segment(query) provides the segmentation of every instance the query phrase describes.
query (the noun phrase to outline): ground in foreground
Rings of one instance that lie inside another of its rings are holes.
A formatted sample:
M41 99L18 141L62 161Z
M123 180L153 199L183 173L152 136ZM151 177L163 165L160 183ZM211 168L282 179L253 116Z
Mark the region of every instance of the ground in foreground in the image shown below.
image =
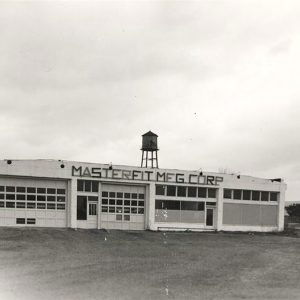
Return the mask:
M190 233L152 232L143 231L139 232L84 230L58 229L0 228L0 299L159 299L300 299L300 238L271 234Z

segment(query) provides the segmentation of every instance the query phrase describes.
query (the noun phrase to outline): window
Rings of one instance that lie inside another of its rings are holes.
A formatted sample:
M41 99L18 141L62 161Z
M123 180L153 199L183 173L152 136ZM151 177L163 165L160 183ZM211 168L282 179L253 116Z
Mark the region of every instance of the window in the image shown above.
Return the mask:
M47 188L47 194L56 194L56 189L52 188ZM78 181L77 180L77 182L78 182Z
M57 194L65 194L66 192L66 190L64 189L57 189Z
M4 207L4 202L2 201L0 201L0 207Z
M144 208L138 208L138 214L144 214Z
M60 210L64 210L65 208L65 204L62 204L58 203L57 205L57 209Z
M36 219L34 218L27 218L27 224L36 224Z
M139 194L139 199L144 199L145 197L145 195L143 194Z
M27 187L27 193L36 193L36 188L32 187Z
M57 196L57 202L65 202L65 197L63 196Z
M89 206L89 215L97 215L97 204L93 203L90 203Z
M259 201L260 196L260 192L258 191L252 191L252 200L257 201Z
M230 189L224 189L223 193L223 197L226 199L231 199L232 197L232 190Z
M122 207L123 203L123 200L117 200L117 205L121 205Z
M37 188L37 193L45 194L46 193L46 189L44 188Z
M4 194L0 194L0 199L4 199Z
M131 214L137 214L137 208L135 207L131 207Z
M122 207L117 207L116 209L116 213L122 213L123 210Z
M17 202L16 207L19 208L25 208L25 202Z
M6 192L15 192L15 187L13 186L6 186Z
M269 193L264 191L262 191L261 194L261 201L268 201L269 199Z
M84 181L82 180L77 180L77 191L84 191Z
M27 208L31 209L35 209L36 205L34 202L28 202L27 204Z
M20 193L25 193L25 187L17 187L17 192Z
M270 192L270 201L277 201L278 195L278 193L274 192Z
M157 209L163 209L176 210L180 210L180 201L166 200L156 200L155 207Z
M177 189L177 196L182 197L186 197L186 187L184 186L178 186Z
M167 196L176 196L176 186L168 185L167 188Z
M108 197L108 192L103 191L102 193L102 197Z
M6 199L9 200L15 200L15 194L6 194Z
M55 201L55 196L47 196L47 200L48 202L52 202Z
M131 206L137 206L137 201L136 200L132 200L131 202Z
M116 220L118 221L122 221L122 215L116 215Z
M124 200L124 205L126 206L130 206L130 200Z
M15 202L6 202L6 208L14 208L15 206Z
M108 207L106 206L102 206L102 212L108 212Z
M204 209L204 202L187 201L181 201L181 210L185 210L198 211L203 211Z
M156 185L156 195L165 195L165 186L163 185Z
M249 190L243 190L243 200L251 200L251 191Z
M46 204L44 203L37 203L37 209L45 209L46 208Z
M212 206L216 206L216 202L206 202L206 205Z
M124 221L130 221L130 215L124 215Z
M98 197L96 196L88 196L88 201L93 201L97 202L98 201Z
M132 193L132 199L137 199L137 193Z
M0 186L0 191L3 192L4 192L4 186Z
M25 224L25 218L16 218L16 224Z
M188 197L196 197L197 195L196 196L197 192L197 188L195 187L188 187Z
M108 199L102 199L102 204L103 204L107 205L108 203Z
M47 203L47 209L55 209L55 204L53 203Z
M241 197L242 191L237 189L235 190L233 190L233 198L237 200L241 200Z
M109 205L115 205L115 200L113 199L109 199Z
M115 192L109 192L109 197L111 198L115 198Z
M206 198L207 190L208 189L204 188L200 187L199 189L198 187L198 197L201 198Z
M208 198L216 198L216 189L210 188L208 188Z
M130 193L125 193L124 196L124 198L130 199Z
M27 195L27 200L31 201L35 201L36 200L36 196L34 195Z
M97 181L92 181L92 192L98 192L99 184L99 182Z
M123 193L118 192L117 194L117 198L123 198Z
M138 206L144 206L144 201L138 201Z
M109 209L109 213L115 213L115 207L113 206L112 208L110 205Z
M46 199L47 198L43 195L37 195L37 201L45 201Z
M25 200L25 194L17 194L16 196L17 200Z

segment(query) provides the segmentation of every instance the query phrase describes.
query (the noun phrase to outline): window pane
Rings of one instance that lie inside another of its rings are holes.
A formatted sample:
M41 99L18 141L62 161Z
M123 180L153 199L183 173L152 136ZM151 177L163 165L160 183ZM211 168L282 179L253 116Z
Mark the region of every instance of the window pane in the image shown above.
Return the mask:
M122 207L116 207L116 213L122 213L123 210Z
M176 196L176 186L168 185L167 188L167 196Z
M115 198L115 192L110 192L109 195L109 197L114 198Z
M223 193L223 197L226 199L231 199L232 191L231 189L224 189Z
M186 187L184 186L178 186L177 189L177 196L182 197L186 197Z
M260 192L258 191L252 191L252 200L257 201L259 200L260 196Z
M135 207L131 207L131 214L136 214L137 212L137 208Z
M176 210L180 210L180 201L176 201L160 200L156 200L155 208L158 209L163 209Z
M2 201L0 201L0 207L4 207L4 202Z
M132 199L137 199L137 193L132 193Z
M46 199L46 197L42 195L38 195L37 197L37 201L45 201Z
M251 191L249 190L243 190L243 200L251 200Z
M132 200L131 202L131 206L137 206L137 201L136 200Z
M32 187L27 187L27 193L36 193L36 188Z
M37 209L45 209L46 208L46 204L44 203L37 203Z
M163 185L156 185L156 195L165 195L165 186Z
M215 206L216 206L216 202L206 202L206 205Z
M47 203L47 209L55 209L55 204L51 203Z
M84 180L84 184L85 188L84 191L89 192L91 192L91 181L86 180L85 182Z
M0 199L4 199L4 194L0 194Z
M92 192L98 192L98 188L99 184L97 181L92 181Z
M102 206L102 212L107 212L108 211L108 207L106 206Z
M16 224L25 224L25 218L16 218Z
M115 213L115 207L109 207L109 213Z
M195 187L188 187L188 197L196 197L197 192L197 188Z
M104 205L108 204L108 199L102 199L102 204L106 204Z
M46 193L46 189L44 188L37 188L37 193L42 193L42 194Z
M117 194L117 198L123 198L123 193L118 192Z
M53 202L54 200L55 202L55 196L47 196L47 201Z
M95 204L89 204L89 215L96 215L97 205Z
M181 201L181 210L186 210L199 211L203 211L204 209L204 202L185 201Z
M56 194L56 189L52 188L47 188L47 194ZM77 180L77 189L78 191L82 191L83 189L83 184L82 186L82 190L79 190L78 187L78 183L79 181L84 182L81 180Z
M130 200L124 200L124 205L126 206L130 206Z
M36 205L33 201L33 203L31 202L27 202L27 208L33 209L37 206Z
M278 193L275 192L271 192L270 195L270 201L277 201Z
M102 193L102 197L108 197L108 192L103 191Z
M17 194L17 200L25 200L25 194Z
M25 187L17 187L17 192L21 193L25 193Z
M25 208L25 202L17 202L17 208Z
M144 214L144 208L138 208L138 214Z
M208 198L216 198L216 189L210 188L208 188Z
M15 194L6 194L6 199L9 200L15 200Z
M125 198L130 199L130 193L125 193L124 196Z
M115 200L113 199L109 199L109 205L115 205Z
M124 221L130 221L130 215L124 215Z
M15 187L13 186L6 186L6 192L15 192Z
M34 195L27 195L27 200L31 201L35 201L36 200L36 196Z
M269 193L264 191L262 192L261 193L261 201L268 201L269 199L268 200L269 196Z
M57 196L57 202L65 202L65 197L63 196Z
M117 200L117 205L123 205L123 200Z
M122 215L116 215L116 220L118 221L122 221Z
M27 224L35 224L36 223L36 219L32 218L27 218Z
M0 186L0 191L4 192L4 186Z
M57 194L65 194L66 192L66 190L64 189L57 189Z
M65 204L57 204L57 209L62 210L66 209L65 208Z
M6 207L9 208L14 208L15 206L15 202L6 202Z
M206 188L200 188L202 187L198 188L198 197L201 198L206 198L207 190Z
M233 190L233 198L237 200L241 200L241 190Z
M98 201L98 197L96 196L88 196L88 201L93 201L97 202Z
M138 201L138 206L144 206L144 201Z
M143 194L139 194L139 199L144 199L145 197L145 195Z

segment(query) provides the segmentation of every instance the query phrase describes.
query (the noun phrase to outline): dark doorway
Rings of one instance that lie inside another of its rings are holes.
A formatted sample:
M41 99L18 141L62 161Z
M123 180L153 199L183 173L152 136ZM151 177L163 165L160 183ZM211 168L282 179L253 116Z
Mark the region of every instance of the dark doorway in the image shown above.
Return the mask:
M87 197L85 196L78 196L77 199L77 220L87 220Z
M206 213L206 226L213 226L213 209L209 208L207 208Z

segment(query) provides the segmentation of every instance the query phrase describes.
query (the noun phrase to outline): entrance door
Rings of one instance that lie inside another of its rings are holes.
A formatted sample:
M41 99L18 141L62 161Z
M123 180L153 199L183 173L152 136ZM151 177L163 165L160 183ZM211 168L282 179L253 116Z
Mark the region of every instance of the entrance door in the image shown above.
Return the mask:
M77 220L87 220L87 197L85 196L78 196L77 199Z
M207 208L206 211L206 226L213 226L213 213L214 209L210 208Z

